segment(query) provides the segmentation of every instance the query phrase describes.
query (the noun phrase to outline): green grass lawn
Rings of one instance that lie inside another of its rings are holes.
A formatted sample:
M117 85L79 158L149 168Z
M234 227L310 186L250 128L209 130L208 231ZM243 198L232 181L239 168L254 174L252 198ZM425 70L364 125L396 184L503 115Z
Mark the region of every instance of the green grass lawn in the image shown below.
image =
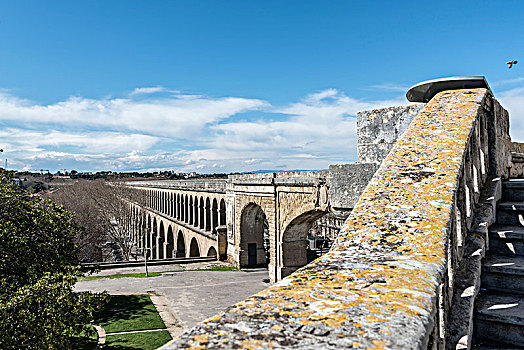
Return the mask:
M113 295L105 308L95 314L95 320L105 329L106 333L154 329L165 329L166 327L158 313L150 298L146 293L142 295Z
M172 270L160 272L149 272L148 277L156 277L161 275L164 273L180 272L187 271L240 271L236 267L218 264L212 264L209 266L204 268L192 269L186 269L182 266L178 266L182 268L176 270ZM100 276L88 276L82 277L82 280L93 280L107 278L113 279L116 278L134 277L137 278L145 278L147 274L143 273L130 273L128 274L119 274Z
M113 335L107 336L105 344L103 348L106 350L118 350L137 349L150 350L155 349L163 345L172 339L168 331L157 331L155 332L148 332L136 333Z

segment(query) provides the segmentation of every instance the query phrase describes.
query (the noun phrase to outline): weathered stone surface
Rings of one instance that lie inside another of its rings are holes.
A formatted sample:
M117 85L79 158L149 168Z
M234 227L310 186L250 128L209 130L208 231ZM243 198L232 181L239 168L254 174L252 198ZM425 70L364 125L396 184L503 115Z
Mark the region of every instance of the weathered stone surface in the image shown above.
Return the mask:
M492 112L489 116L494 119L489 124L488 128L489 132L490 144L494 151L490 155L490 173L494 176L499 176L506 180L509 177L512 166L511 148L512 149L511 139L509 135L509 114L494 98L491 108L492 108Z
M422 109L425 105L419 104L418 105L400 106L362 111L357 113L357 139L358 163L375 163L380 164L392 148L397 139L405 132L411 122Z
M356 163L352 164L329 165L329 195L331 207L335 209L352 209L358 200L360 196L378 168L378 164L372 163Z
M524 143L512 142L511 147L512 162L512 166L510 170L510 177L515 178L524 177Z
M474 224L467 236L464 251L464 255L458 267L455 277L455 285L451 311L447 321L446 334L446 348L451 350L458 349L470 349L473 330L473 321L475 300L480 288L481 280L482 259L485 255L488 245L488 227L495 221L496 205L497 201L501 198L502 188L500 178L486 180L486 185L481 195L480 205L475 211L474 220Z

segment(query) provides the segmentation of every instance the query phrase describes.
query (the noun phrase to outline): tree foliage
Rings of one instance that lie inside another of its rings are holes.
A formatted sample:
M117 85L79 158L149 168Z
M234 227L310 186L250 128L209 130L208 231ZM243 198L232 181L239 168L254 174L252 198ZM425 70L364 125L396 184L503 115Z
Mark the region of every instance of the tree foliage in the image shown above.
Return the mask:
M106 296L87 293L74 293L72 289L79 275L77 249L73 242L75 236L80 235L82 231L75 222L73 215L60 205L32 196L11 183L3 170L0 174L0 335L0 348L5 349L64 349L73 348L73 337L86 327L92 317L92 313Z

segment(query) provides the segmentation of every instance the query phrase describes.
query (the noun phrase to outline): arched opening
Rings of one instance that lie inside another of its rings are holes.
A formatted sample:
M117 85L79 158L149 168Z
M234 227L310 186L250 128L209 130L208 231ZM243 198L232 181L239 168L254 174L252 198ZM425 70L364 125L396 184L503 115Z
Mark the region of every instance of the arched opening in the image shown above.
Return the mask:
M193 213L194 215L193 206L193 198L191 195L189 198L189 222L188 222L191 226L193 223Z
M180 220L180 196L178 193L176 196L176 219Z
M326 212L317 210L313 210L304 213L292 220L287 226L282 237L282 263L280 275L280 279L286 277L299 268L305 265L317 257L311 256L311 249L308 238L312 225L320 218L326 214Z
M224 199L221 199L220 201L219 218L219 225L222 226L226 225L226 207Z
M210 199L208 198L206 198L205 209L205 230L207 231L211 231L211 210Z
M158 257L159 259L163 259L165 255L164 254L164 250L165 234L164 225L162 221L160 220L159 226L160 230L159 231L158 250Z
M166 258L172 258L174 254L174 236L173 231L171 225L169 225L167 235L166 255Z
M194 226L196 227L200 226L199 225L198 221L200 214L198 211L198 198L199 197L195 196L195 200L193 201L194 205L195 219L193 223Z
M181 195L181 210L180 219L181 221L185 221L185 209L184 211L185 206L185 202L184 195Z
M212 202L212 232L216 234L216 228L218 225L218 207L217 200L214 198Z
M205 211L203 197L200 197L199 206L199 227L200 229L204 229L205 217Z
M210 247L207 254L208 257L215 257L217 256L217 252L215 248L214 247Z
M187 193L184 197L184 222L186 222L187 223L189 219L188 214L188 208L189 206Z
M157 235L157 222L155 217L153 220L153 222L151 240L151 255L150 255L152 259L156 259L158 257L157 252L157 240L158 242Z
M267 266L269 262L269 227L266 218L266 216L261 207L253 203L249 203L243 210L241 215L240 236L240 263L241 267Z
M180 257L181 258L186 257L186 247L183 233L181 232L183 231L179 231L177 237L177 246L176 257Z
M174 217L175 213L175 196L172 192L171 194L170 197L170 216L173 217Z
M193 237L190 244L190 257L200 257L200 251L196 238Z

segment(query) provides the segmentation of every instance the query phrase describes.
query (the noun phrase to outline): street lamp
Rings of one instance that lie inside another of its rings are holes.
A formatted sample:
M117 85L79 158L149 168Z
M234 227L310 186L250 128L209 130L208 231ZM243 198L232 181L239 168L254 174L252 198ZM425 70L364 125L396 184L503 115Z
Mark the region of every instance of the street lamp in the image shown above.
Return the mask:
M7 159L6 157L5 164L5 170L7 170ZM3 149L0 149L0 153L3 153Z
M150 248L146 247L143 248L144 252L145 263L145 267L146 277L150 277L148 275L148 264L147 266L149 251L152 255L152 249L156 246L152 245L154 246Z

